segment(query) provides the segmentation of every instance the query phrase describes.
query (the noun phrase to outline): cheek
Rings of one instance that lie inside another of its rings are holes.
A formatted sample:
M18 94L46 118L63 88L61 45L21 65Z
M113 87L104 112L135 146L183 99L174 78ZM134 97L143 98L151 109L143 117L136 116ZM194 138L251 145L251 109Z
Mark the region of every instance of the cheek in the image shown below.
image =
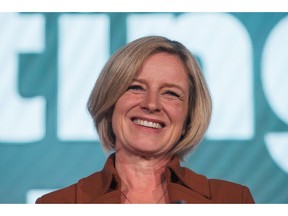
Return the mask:
M185 104L174 103L176 104L170 104L169 108L166 110L170 113L169 114L173 120L181 125L181 126L185 124L187 118L188 106L185 102Z
M117 114L121 113L125 111L127 106L127 102L126 104L125 101L129 100L126 96L125 94L121 96L117 101L115 105L114 111L113 115L114 113Z
M125 94L120 97L116 103L114 109L112 117L112 124L119 123L121 118L125 117L127 113L133 106L135 100L125 93Z

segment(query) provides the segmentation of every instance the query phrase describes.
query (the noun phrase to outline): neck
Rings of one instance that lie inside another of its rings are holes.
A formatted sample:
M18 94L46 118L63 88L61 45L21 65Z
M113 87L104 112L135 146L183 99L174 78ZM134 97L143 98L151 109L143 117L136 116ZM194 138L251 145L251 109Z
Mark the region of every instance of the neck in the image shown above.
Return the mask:
M122 151L117 151L115 161L115 166L118 173L121 179L121 190L124 195L127 199L129 203L136 202L143 202L157 203L163 196L167 190L166 182L165 177L165 170L166 166L170 159L161 157L150 158L134 155L129 155Z

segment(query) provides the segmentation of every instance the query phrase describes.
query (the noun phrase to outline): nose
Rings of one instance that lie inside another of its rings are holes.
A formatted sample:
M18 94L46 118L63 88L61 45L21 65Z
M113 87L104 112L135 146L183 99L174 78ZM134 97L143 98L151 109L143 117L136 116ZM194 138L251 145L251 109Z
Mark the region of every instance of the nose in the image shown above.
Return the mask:
M147 91L143 97L143 99L141 103L141 108L146 111L150 113L160 112L162 108L162 107L159 95L157 92L149 91Z

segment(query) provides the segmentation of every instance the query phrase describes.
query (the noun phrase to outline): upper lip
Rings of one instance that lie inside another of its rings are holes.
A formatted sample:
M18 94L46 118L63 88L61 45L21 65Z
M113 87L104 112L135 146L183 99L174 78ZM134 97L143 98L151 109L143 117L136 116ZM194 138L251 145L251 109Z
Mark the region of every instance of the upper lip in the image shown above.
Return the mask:
M165 127L166 124L164 124L166 123L160 120L156 119L149 118L143 117L134 116L136 117L132 117L131 119L132 121L136 119L138 119L151 122L156 123L158 123L163 127L161 128Z

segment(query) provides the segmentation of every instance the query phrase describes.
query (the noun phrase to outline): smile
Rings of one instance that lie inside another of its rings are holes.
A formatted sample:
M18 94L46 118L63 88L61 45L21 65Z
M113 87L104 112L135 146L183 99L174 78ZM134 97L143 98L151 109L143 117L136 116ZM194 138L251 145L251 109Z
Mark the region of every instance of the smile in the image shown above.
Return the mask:
M160 129L164 127L159 123L145 120L138 119L134 119L133 122L138 125L147 127L151 128Z

